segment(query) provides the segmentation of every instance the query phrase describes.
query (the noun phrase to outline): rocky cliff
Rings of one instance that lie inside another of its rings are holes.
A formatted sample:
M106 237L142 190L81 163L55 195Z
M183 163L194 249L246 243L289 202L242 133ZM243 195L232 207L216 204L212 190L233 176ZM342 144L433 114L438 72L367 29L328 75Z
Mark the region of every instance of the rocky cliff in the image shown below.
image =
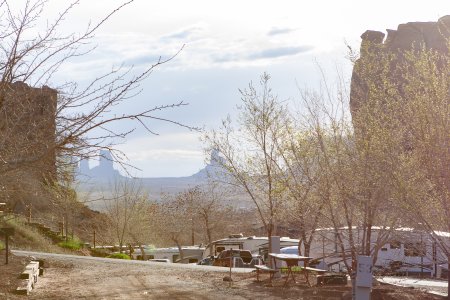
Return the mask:
M385 33L369 30L365 32L361 35L362 43L361 41L360 57L355 63L352 76L350 102L351 110L353 118L357 113L358 107L367 100L368 94L368 78L375 76L377 72L381 72L374 64L379 59L380 61L389 56L391 57L390 66L391 72L387 76L391 82L401 89L404 80L402 74L398 74L398 65L403 63L402 56L409 51L424 49L431 49L443 54L449 55L450 31L450 14L441 18L436 22L411 22L404 24L400 24L396 30L387 29L387 36L385 39ZM368 70L363 67L368 64L372 64L373 68Z
M56 153L55 149L56 129L56 122L55 118L57 103L57 91L45 86L41 88L33 88L22 82L0 83L0 202L6 202L9 209L22 212L25 206L31 204L36 208L45 207L49 202L47 193L41 184L47 179L54 179L56 175Z

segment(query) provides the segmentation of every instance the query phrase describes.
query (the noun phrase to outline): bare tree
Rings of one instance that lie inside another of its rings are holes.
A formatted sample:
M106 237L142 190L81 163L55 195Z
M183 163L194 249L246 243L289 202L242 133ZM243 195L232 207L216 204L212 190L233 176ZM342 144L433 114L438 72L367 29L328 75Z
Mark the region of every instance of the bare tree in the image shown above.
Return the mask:
M402 155L404 169L401 177L396 178L396 184L402 197L399 206L409 217L409 221L414 227L425 231L442 251L446 257L448 266L450 267L450 248L449 241L442 237L441 231L450 232L450 149L448 132L450 131L450 113L449 109L450 95L450 59L449 52L441 53L423 48L405 53L405 63L401 66L406 83L402 86L405 94L401 101L402 109L399 118L404 121L402 126L405 146ZM447 26L447 41L450 30Z
M278 141L279 152L282 159L278 165L282 174L281 180L286 188L286 195L287 199L284 210L285 220L286 226L293 226L299 234L299 253L304 253L305 256L309 256L311 246L315 232L318 226L321 225L320 220L323 219L323 212L325 204L325 197L320 197L319 192L320 179L324 171L320 169L319 152L311 129L303 126L294 126L295 123L301 124L301 120L295 121L292 118L288 127L288 132L284 135L282 140Z
M339 75L336 88L332 88L324 78L323 91L302 91L302 98L306 109L305 118L316 158L315 165L321 174L316 178L313 194L317 196L324 205L322 217L334 230L336 248L351 275L355 271L357 255L371 255L375 263L378 251L389 239L390 234L400 223L401 213L395 209L397 197L395 185L391 179L401 170L401 161L398 156L402 137L389 128L397 128L399 124L398 120L393 119L397 107L394 102L386 104L390 96L397 97L398 92L393 89L394 84L387 82L383 86L383 78L389 70L389 60L377 61L376 70L371 77L365 76L370 94L366 102L358 105L358 116L351 119L349 113L349 96L346 81ZM363 70L359 70L359 75L370 69L369 65L360 66ZM378 234L372 235L376 226Z
M203 186L197 186L190 188L175 195L164 195L164 199L163 203L155 204L155 210L151 220L153 231L159 236L162 243L169 244L175 243L180 252L181 260L184 256L182 246L188 244L194 245L213 242L213 238L222 237L230 224L234 222L235 218L230 207L226 205L225 194L223 187L211 182Z
M151 221L152 227L157 235L165 242L175 243L180 253L180 259L184 258L182 246L192 240L192 236L195 235L194 228L194 222L195 220L193 216L192 197L194 193L188 191L186 192L182 192L176 195L164 195L164 203L157 203Z
M277 165L280 159L277 147L277 141L284 132L284 119L287 112L285 107L279 103L269 87L269 74L263 74L260 81L261 88L259 92L251 83L248 89L240 90L242 97L242 104L239 108L240 115L238 120L240 127L234 130L230 117L222 122L222 129L205 134L204 139L210 150L217 150L223 158L220 162L223 168L227 170L231 179L228 183L243 189L252 200L258 212L258 216L264 227L269 238L269 250L271 246L270 238L273 234L283 200L284 187L280 182L280 169Z
M397 58L393 54L374 51L379 46L366 44L363 48L365 60L356 66L354 72L363 77L366 94L363 101L353 106L353 119L348 119L348 94L341 87L334 92L328 88L325 92L303 94L321 157L319 161L323 166L324 174L321 195L326 198L326 212L334 229L340 253L350 272L355 271L357 254L370 255L376 261L379 248L389 241L394 230L402 224L425 230L448 256L448 243L439 233L440 229L448 231L448 172L448 133L449 70L448 56L424 49L415 49L408 53L402 53L400 63L393 63ZM402 77L393 80L392 73Z
M216 182L208 181L208 183L190 190L188 192L192 193L192 199L193 217L200 221L198 225L202 231L202 241L208 244L212 242L216 238L223 236L228 227L234 220L234 218L231 207L228 203L227 197L229 193L226 186Z
M58 222L61 226L62 232L61 232L64 237L67 242L68 240L70 231L73 235L75 225L74 222L74 217L80 209L82 205L77 199L77 195L75 191L71 186L71 181L60 181L58 184L50 183L46 186L46 190L50 192L51 197L52 211L52 216L57 218Z
M122 247L128 243L134 242L138 242L142 249L142 242L145 238L147 232L143 229L148 227L150 214L148 212L149 206L148 197L136 181L128 180L116 182L113 188L112 198L105 199L105 212L109 221L109 230L111 231L115 241L119 244L119 249L122 254Z

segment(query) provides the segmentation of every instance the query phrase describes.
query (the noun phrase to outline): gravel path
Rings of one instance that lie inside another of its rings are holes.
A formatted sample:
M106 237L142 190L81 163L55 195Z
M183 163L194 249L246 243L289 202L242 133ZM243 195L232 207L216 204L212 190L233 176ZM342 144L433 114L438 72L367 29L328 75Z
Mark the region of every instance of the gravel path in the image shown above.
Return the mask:
M28 299L231 299L250 299L249 297L236 295L233 288L229 288L227 283L223 281L223 277L229 274L225 268L191 265L160 263L111 259L54 254L44 254L36 252L14 251L14 255L31 256L45 259L48 264L44 276L40 278L36 289L32 291ZM252 269L235 269L232 276L237 280L245 279L253 275L249 273Z
M46 260L45 275L40 278L35 288L27 299L201 299L239 299L263 299L267 300L276 299L351 299L351 286L308 287L300 280L302 276L296 275L297 279L301 283L291 284L286 288L282 287L284 280L277 280L270 285L265 274L263 282L256 282L252 269L233 269L232 277L233 283L223 281L224 277L229 275L227 268L191 265L109 259L79 256L19 251L13 251L16 256L32 256ZM393 286L378 286L373 289L372 300L399 299L411 300L422 299L444 299L442 297L425 293L419 289L404 288ZM23 296L8 294L7 300L24 299Z

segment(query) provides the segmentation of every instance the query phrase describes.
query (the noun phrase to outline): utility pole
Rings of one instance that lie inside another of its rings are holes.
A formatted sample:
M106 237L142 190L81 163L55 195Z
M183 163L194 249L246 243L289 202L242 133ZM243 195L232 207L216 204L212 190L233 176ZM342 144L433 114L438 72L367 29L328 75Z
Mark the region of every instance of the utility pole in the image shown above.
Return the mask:
M5 245L6 249L5 258L5 264L8 264L9 262L9 237L12 235L14 235L15 229L10 227L6 227L4 228L0 228L0 232L2 232L5 237Z

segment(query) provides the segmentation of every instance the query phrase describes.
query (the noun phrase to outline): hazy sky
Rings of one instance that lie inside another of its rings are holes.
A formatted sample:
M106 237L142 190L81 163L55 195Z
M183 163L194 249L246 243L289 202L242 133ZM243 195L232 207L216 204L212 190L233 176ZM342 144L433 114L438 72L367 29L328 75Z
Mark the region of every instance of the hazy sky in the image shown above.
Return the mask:
M166 0L160 1L136 0L130 5L125 7L98 31L95 42L98 46L94 53L64 67L64 74L71 74L72 79L82 81L122 63L135 66L136 70L153 63L160 57L169 57L185 45L180 54L171 62L158 68L143 84L143 92L128 103L126 110L135 111L157 105L185 101L189 106L168 112L163 115L193 126L212 128L217 126L222 118L234 113L240 98L237 88L245 88L250 81L257 81L262 72L268 72L272 77L272 88L281 99L298 99L297 86L315 86L318 80L316 61L329 70L337 63L349 69L345 56L346 52L345 41L358 49L361 35L367 29L383 31L397 28L398 24L413 21L434 21L450 12L449 0L406 0L402 1L324 0L307 1L293 0L266 1L240 0L217 1L205 0ZM166 123L154 123L152 128L161 135L157 136L150 135L139 129L120 147L128 156L131 163L142 169L136 176L152 177L192 175L205 165L199 134ZM96 20L119 5L121 1L111 0L82 0L66 23L66 31L81 31L89 20ZM46 13L50 17L69 2L58 0L51 0Z

